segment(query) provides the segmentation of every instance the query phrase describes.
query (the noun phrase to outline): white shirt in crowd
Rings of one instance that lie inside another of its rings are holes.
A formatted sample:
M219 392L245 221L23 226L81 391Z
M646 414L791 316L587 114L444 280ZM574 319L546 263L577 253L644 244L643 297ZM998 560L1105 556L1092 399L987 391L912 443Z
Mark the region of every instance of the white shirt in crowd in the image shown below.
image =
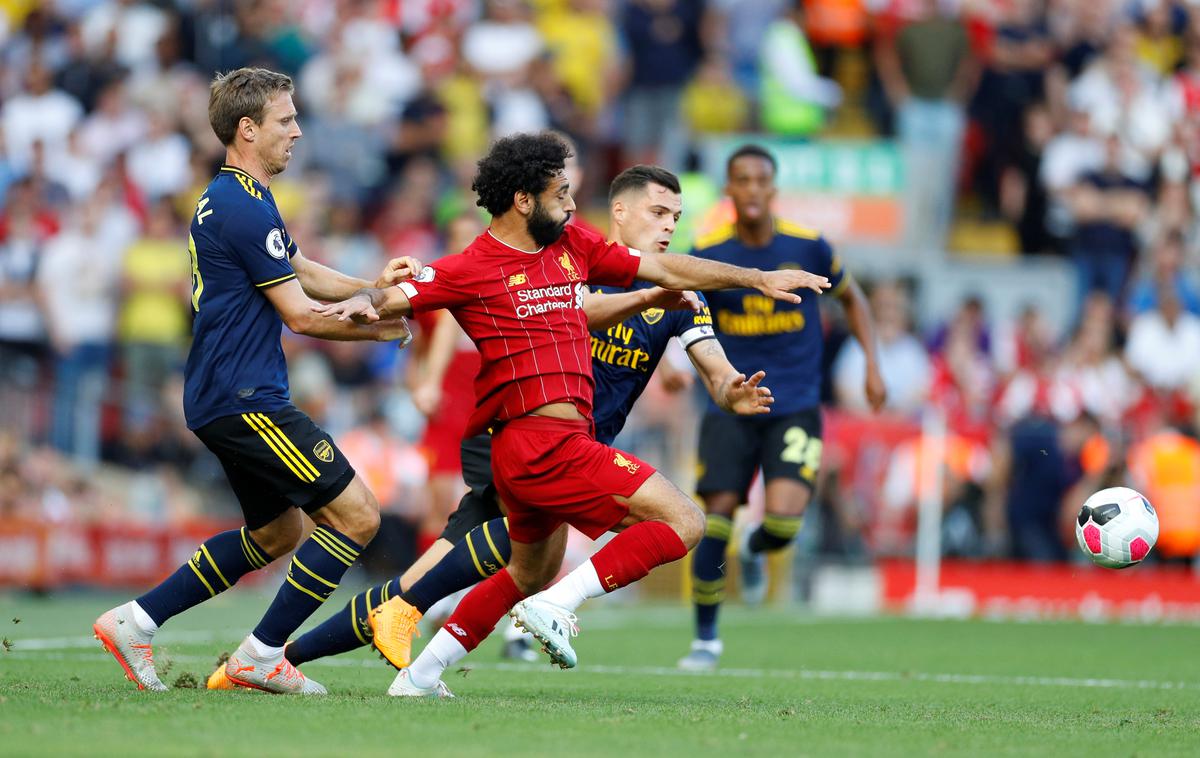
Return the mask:
M1170 326L1160 311L1150 311L1137 316L1132 322L1126 345L1125 355L1130 366L1141 375L1151 387L1161 390L1185 389L1200 372L1200 317L1184 312L1177 317L1174 324Z
M924 347L918 339L909 334L904 334L889 342L881 342L878 349L880 369L887 391L887 408L905 413L915 413L925 404L931 379L932 367ZM866 411L870 408L865 396L864 385L866 373L865 354L856 339L850 338L845 343L835 361L833 379L839 401L849 409Z

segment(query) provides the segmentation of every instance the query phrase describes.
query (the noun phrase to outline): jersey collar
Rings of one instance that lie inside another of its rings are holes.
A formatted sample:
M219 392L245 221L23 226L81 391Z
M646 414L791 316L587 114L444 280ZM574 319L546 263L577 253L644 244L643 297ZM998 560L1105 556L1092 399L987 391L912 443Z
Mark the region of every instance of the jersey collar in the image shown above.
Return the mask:
M263 185L249 173L239 168L227 164L223 164L220 169L220 173L230 173L249 180L262 189L269 189Z

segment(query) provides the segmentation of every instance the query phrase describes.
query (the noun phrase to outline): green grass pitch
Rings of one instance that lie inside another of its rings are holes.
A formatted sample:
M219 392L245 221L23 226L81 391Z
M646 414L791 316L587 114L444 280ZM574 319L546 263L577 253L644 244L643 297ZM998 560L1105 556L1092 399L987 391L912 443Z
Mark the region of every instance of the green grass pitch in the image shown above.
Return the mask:
M477 651L446 679L459 698L452 701L400 701L383 696L393 671L364 651L304 666L307 673L330 687L329 697L304 699L180 688L161 696L137 692L89 635L92 618L117 601L112 597L83 594L37 599L0 596L0 633L12 647L0 655L0 755L479 755L659 756L701 755L1199 755L1200 743L1200 630L1193 626L810 618L793 612L731 608L727 614L725 669L716 675L686 675L672 668L689 641L689 613L684 607L584 607L578 669L564 672L545 665L502 665L493 641ZM166 683L204 681L219 653L234 646L268 602L255 592L233 592L172 621L159 637L158 658Z

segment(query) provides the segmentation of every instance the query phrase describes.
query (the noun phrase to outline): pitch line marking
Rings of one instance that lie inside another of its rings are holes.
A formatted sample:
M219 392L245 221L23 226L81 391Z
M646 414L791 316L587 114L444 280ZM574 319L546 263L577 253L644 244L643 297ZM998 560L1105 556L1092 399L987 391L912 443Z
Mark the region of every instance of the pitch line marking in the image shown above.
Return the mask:
M981 674L836 670L725 668L710 672L689 672L670 667L603 665L584 665L574 670L580 673L598 675L756 679L774 679L808 681L893 682L923 682L944 684L999 685L1103 689L1188 690L1200 689L1200 683L1195 682L1121 679L991 675ZM9 656L50 660L93 661L109 661L111 656L99 653L58 653L52 651L88 648L99 644L91 637L52 638L17 640ZM557 674L538 665L495 662L468 662L467 666L472 669L519 673ZM325 658L305 664L310 666L348 668L386 668L381 662L368 659ZM163 645L214 642L221 638L214 632L177 632ZM213 656L181 655L167 653L172 660L182 663L213 663Z

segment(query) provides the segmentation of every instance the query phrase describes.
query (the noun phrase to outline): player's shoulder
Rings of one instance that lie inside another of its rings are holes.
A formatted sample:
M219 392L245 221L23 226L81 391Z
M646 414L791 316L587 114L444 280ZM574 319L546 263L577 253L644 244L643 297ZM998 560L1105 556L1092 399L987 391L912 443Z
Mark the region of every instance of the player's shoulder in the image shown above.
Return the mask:
M817 229L783 219L777 219L775 225L777 234L787 239L808 242L824 242L823 234Z
M711 251L736 239L736 226L731 222L717 227L700 235L696 241L693 250L695 252L702 252Z
M263 188L242 172L233 172L223 169L210 183L198 202L205 207L198 207L198 213L211 212L220 229L234 233L246 229L258 230L264 222L276 227L282 223L277 209L264 193Z

